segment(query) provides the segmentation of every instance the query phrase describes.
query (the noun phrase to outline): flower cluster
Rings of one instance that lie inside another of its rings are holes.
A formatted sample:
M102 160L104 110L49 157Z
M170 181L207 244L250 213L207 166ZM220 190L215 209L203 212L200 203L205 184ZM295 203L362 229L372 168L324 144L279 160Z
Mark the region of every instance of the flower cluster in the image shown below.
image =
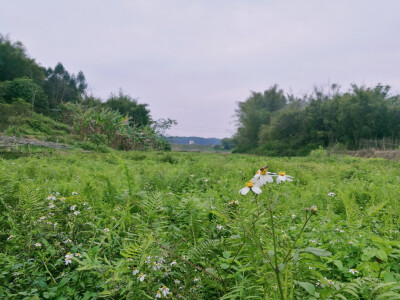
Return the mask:
M273 183L274 181L274 177L276 177L276 183L279 184L282 182L289 181L293 181L293 177L289 175L288 175L284 172L279 172L278 174L270 172L267 171L268 167L269 166L265 166L257 171L253 178L248 182L247 182L245 187L238 192L242 195L246 195L250 190L254 193L258 195L262 192L261 187L267 183Z
M143 266L138 266L132 258L127 259L129 263L133 263L134 264L127 267L132 270L132 273L137 283L146 285L151 282L157 284L157 290L155 290L155 298L164 299L166 298L171 299L180 298L198 293L202 286L200 277L198 276L186 278L186 280L183 275L178 278L181 268L185 265L181 265L179 260L171 258L168 254L165 253L159 256L155 255L150 255L146 257ZM183 256L183 260L187 260L187 257Z
M239 201L237 200L232 200L230 201L229 201L227 205L230 206L239 205Z

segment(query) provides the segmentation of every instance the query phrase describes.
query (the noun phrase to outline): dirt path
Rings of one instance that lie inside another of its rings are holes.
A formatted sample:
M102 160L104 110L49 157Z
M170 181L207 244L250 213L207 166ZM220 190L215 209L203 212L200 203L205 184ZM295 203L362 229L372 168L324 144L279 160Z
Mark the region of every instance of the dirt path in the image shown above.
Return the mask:
M365 150L353 151L349 151L348 154L352 156L368 158L383 158L391 160L400 160L400 150L383 150L367 149Z
M13 148L18 146L27 145L31 145L44 147L58 149L71 149L72 147L68 145L40 140L24 138L20 138L5 136L0 136L0 148Z

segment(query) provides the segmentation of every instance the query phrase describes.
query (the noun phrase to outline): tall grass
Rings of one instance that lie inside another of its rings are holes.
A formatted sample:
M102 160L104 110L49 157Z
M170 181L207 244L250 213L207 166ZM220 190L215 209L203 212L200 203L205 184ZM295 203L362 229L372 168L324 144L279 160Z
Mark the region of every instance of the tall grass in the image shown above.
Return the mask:
M0 218L0 297L15 299L92 299L101 297L113 299L143 299L155 297L193 299L344 299L396 299L400 274L398 260L400 251L399 234L399 162L338 156L326 156L323 152L300 158L270 158L253 156L185 153L130 152L84 153L71 151L66 153L0 160L0 210L4 212ZM271 171L285 171L294 177L294 182L266 185L256 201L251 195L240 196L238 192L260 167L268 164ZM279 266L283 297L278 292L277 276L268 261L282 260L302 229L306 214L304 208L318 206L318 213L309 220L284 266ZM72 256L71 263L67 262L68 251ZM272 231L276 232L275 248Z

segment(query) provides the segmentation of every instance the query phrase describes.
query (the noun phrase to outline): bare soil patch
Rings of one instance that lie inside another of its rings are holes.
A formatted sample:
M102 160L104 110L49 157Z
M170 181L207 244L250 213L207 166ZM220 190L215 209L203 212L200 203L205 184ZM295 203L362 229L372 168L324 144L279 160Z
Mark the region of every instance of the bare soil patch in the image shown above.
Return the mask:
M400 150L379 150L371 148L372 149L367 149L355 151L349 151L348 154L352 156L358 157L369 158L382 158L390 160L400 160Z

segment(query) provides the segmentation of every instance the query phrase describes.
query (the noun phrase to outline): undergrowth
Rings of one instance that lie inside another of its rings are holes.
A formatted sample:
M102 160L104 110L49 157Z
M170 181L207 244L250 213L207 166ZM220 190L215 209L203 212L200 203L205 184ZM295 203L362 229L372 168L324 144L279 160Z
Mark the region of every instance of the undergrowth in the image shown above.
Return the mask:
M156 297L178 299L400 299L399 236L399 163L380 159L367 160L343 156L326 156L319 153L303 158L269 158L252 156L182 153L161 154L154 152L71 153L39 155L11 160L0 160L0 252L0 299L151 299ZM238 192L261 166L267 165L271 171L285 171L293 176L293 182L266 184L259 196L253 198L251 190L245 197ZM307 220L310 207L317 207L317 213Z

